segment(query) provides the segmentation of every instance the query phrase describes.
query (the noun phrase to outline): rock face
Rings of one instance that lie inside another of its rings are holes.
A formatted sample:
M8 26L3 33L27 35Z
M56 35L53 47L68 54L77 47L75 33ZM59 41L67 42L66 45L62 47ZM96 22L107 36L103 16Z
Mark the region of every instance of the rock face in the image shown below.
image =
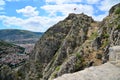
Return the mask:
M94 80L90 78L94 78L97 80L119 80L119 77L115 77L120 75L120 73L119 72L117 73L120 69L113 65L109 63L105 64L100 67L93 67L89 69L86 69L85 68L92 66L97 66L108 61L109 59L109 47L120 45L120 4L117 4L110 9L109 14L104 20L100 22L94 21L91 17L84 14L76 14L72 13L65 19L56 24L45 32L40 39L35 45L33 52L30 55L30 60L20 68L17 71L19 80L53 80L53 79L63 75L63 74L72 73L77 77L80 75L73 72L76 72L84 69L86 70L80 72L81 76L82 77L86 77L86 79L81 79L84 80ZM67 79L61 78L57 80L71 80L75 79L67 76ZM101 77L104 76L108 73L109 78L105 77ZM112 73L111 70L114 71L112 75L109 73ZM102 69L105 68L105 71ZM107 68L110 67L110 69ZM97 73L101 72L100 73L100 74ZM104 72L104 74L101 73ZM99 77L99 79L96 78ZM101 76L96 76L99 75Z
M30 58L30 66L31 64L30 70L27 75L29 77L26 79L31 80L40 80L38 79L45 80L51 80L66 73L71 73L82 70L87 67L99 65L108 61L109 59L109 47L120 45L120 14L119 8L120 10L120 4L118 4L114 6L110 9L109 17L108 15L104 20L100 22L94 21L91 17L84 14L76 14L72 13L65 19L56 24L45 32L45 33L41 38L36 44L34 48L34 50ZM107 64L111 66L113 65L109 64ZM92 76L94 75L89 75Z
M58 79L53 79L56 80L120 80L120 75L119 77L120 73L119 70L120 72L120 67L116 67L116 66L108 62L109 63L106 63L100 66L93 67L87 68L84 70L71 74L66 74L62 76L57 78Z
M110 61L100 66L93 67L87 68L84 70L71 74L66 74L62 76L55 79L53 80L120 80L120 75L119 77L120 73L120 55L119 57L120 53L120 46L113 46L115 47L111 47L110 50L109 55L110 55L109 60Z

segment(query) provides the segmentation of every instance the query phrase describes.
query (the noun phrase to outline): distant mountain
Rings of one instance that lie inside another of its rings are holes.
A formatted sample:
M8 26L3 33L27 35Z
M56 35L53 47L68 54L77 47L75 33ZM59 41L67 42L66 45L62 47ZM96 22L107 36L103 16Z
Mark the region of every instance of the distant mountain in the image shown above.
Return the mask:
M19 44L33 43L34 43L40 38L43 33L41 32L33 32L25 30L11 29L3 29L5 30L0 30L0 39L5 41L14 43Z
M4 41L16 44L25 48L27 50L25 50L27 53L31 52L32 48L33 50L34 45L39 39L41 37L43 33L41 32L33 32L25 30L11 29L3 29L5 30L0 30L0 40L4 40Z

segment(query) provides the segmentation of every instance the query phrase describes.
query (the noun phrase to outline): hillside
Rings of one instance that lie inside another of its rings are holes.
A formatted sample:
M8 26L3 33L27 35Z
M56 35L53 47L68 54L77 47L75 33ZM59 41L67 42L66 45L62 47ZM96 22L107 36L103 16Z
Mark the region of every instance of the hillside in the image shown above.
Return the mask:
M87 68L83 70L73 73L71 73L65 74L53 80L120 80L120 75L119 77L120 71L120 55L119 57L120 53L120 46L112 46L114 47L110 47L109 51L110 49L109 56L109 62L106 63L99 66L93 66L89 68Z
M29 58L29 56L25 54L25 48L18 46L14 44L13 44L3 41L0 40L0 80L19 80L19 78L17 77L15 77L21 73L16 73L19 71L15 70L14 69L18 68L23 65L25 65L26 62Z
M0 66L4 65L8 65L8 66L12 67L24 61L27 57L27 55L25 53L25 48L19 46L9 43L5 42L0 40Z
M64 20L57 23L47 30L37 42L35 45L33 52L30 55L29 61L24 65L19 68L17 74L20 73L19 75L15 76L21 78L17 80L52 80L58 77L68 73L74 73L82 70L89 67L94 66L98 66L102 64L107 62L109 59L109 49L110 47L120 45L120 3L111 8L109 12L109 15L102 20L104 21L99 22L94 20L92 17L87 15L83 13L79 14L70 13ZM106 67L110 66L110 69L117 71L118 70L119 72L119 69L113 69L114 67L113 65L109 64ZM102 71L101 68L105 68L104 64L103 67L100 68L100 71ZM10 79L6 79L5 80L9 80ZM2 76L3 78L4 76L4 75ZM91 75L90 75L88 76L93 76ZM113 80L115 80L114 77ZM12 80L13 76L11 79Z
M43 33L41 32L33 32L24 30L10 29L3 29L5 30L0 30L0 39L6 41L18 44L24 44L31 43L35 43L40 37Z
M40 32L33 32L24 30L12 29L3 29L5 30L0 30L0 40L2 40L12 43L16 44L25 48L27 53L31 52L35 44L39 39L42 35L44 33Z
M34 72L33 73L29 73L29 79L35 80L39 80L41 78L44 80L51 80L66 73L71 73L82 70L87 67L93 66L97 66L102 64L108 61L109 56L108 51L109 53L109 47L113 46L120 45L120 4L117 4L110 9L109 14L107 17L105 17L103 21L99 22L93 20L92 17L86 15L82 13L83 14L75 14L73 13L69 14L69 16L62 21L59 22L45 32L45 33L36 44L34 50L34 51L30 58L33 63L31 64L30 71Z

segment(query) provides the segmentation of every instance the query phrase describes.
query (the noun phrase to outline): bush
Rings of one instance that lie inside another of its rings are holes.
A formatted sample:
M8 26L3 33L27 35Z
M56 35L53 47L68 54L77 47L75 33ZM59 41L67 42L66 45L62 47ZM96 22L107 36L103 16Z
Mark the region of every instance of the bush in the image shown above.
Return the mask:
M103 34L104 39L105 38L109 38L109 34Z
M120 14L120 8L118 8L115 10L115 14Z
M98 34L99 33L96 32L92 33L89 39L91 40L95 39L98 35Z
M60 66L57 66L56 69L56 71L59 71L60 70Z
M84 60L82 56L81 57L80 53L76 53L77 61L76 59L75 67L75 71L77 71L82 70L84 63L83 65Z
M116 28L116 29L120 29L120 23Z
M106 39L103 43L102 47L104 48L105 47L109 44L109 41L107 40Z

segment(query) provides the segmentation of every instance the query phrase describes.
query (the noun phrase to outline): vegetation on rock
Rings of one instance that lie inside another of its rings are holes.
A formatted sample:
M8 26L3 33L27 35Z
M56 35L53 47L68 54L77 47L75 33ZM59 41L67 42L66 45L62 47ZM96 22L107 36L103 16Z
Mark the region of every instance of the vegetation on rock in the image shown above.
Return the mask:
M86 68L87 67L99 65L104 63L108 61L108 55L109 57L108 51L109 53L109 47L112 46L116 45L120 45L120 28L119 30L120 15L118 14L114 14L117 12L115 12L120 5L120 4L117 4L110 9L109 14L104 20L100 22L94 21L91 17L84 14L78 14L70 13L68 17L56 24L52 27L47 30L36 44L34 48L33 52L30 56L29 66L30 64L29 70L24 71L26 72L26 74L27 80L54 80L52 79L67 73L72 73ZM21 73L18 75L22 75ZM20 68L23 69L25 68Z

